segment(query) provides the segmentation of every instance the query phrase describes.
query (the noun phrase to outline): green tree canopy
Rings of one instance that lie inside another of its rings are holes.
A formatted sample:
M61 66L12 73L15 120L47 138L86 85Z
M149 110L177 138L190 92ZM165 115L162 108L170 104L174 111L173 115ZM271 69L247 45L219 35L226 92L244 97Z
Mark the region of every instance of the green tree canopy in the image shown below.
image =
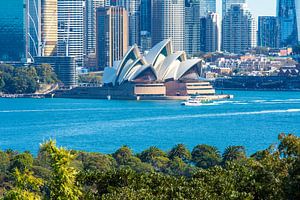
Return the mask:
M206 169L220 164L221 160L221 156L217 148L216 147L202 144L203 145L198 145L195 147L194 148L192 152L192 159L198 168L199 167Z

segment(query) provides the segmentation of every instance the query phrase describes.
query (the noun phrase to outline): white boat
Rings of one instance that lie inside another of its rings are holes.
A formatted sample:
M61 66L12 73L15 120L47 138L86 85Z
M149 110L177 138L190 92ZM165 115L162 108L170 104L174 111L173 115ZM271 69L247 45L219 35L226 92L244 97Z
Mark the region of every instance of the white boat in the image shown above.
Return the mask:
M200 106L205 104L212 103L213 101L205 97L197 96L193 97L191 97L186 101L182 102L181 105L188 106Z

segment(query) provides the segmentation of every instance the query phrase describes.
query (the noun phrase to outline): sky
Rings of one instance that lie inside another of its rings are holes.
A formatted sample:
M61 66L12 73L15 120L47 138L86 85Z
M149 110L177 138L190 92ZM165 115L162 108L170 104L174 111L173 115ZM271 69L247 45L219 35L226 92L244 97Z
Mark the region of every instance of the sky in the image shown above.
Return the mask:
M275 16L276 14L276 0L248 0L248 5L250 10L255 17L260 16ZM218 12L221 8L221 1L223 0L216 0L220 2L218 2Z

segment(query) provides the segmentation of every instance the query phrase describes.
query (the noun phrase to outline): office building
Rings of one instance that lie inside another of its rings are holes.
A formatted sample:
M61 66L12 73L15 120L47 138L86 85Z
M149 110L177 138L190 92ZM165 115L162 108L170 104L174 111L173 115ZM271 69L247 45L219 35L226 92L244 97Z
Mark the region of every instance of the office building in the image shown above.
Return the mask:
M128 46L128 15L127 11L123 8L118 6L113 6L111 7L101 7L97 8L96 23L96 54L97 66L102 69L105 67L109 67L113 66L113 62L116 61L121 60L127 50Z
M226 13L231 7L231 5L236 4L243 4L247 3L247 0L222 0L222 17L224 17Z
M151 13L152 17L151 16L152 23L151 31L152 39L152 44L156 44L165 39L172 38L174 50L179 51L184 49L184 36L185 2L184 0L163 0L165 1L157 0L152 0L152 9Z
M229 10L228 10L223 18L222 25L222 50L227 52L239 54L246 50L250 49L256 46L257 42L256 37L257 39L256 26L256 22L252 15L248 9L246 4L233 4Z
M206 17L202 19L203 21L201 28L202 32L201 37L204 37L200 39L203 43L204 44L202 49L201 50L205 52L211 52L220 51L220 43L221 45L220 38L221 40L220 33L220 18L218 14L216 13L209 13Z
M100 7L109 6L109 1L107 0L86 0L85 19L85 45L86 55L93 54L96 52L96 11L97 7Z
M300 1L298 0L278 0L277 3L277 16L279 20L280 26L280 44L282 47L286 46L290 46L294 45L298 43L300 39Z
M200 38L200 17L201 19L200 12L200 7L198 2L194 3L191 2L185 5L185 14L184 43L184 49L188 55L192 56L193 55L201 51L200 47L201 43Z
M81 0L58 0L58 33L57 56L71 56L75 57L76 62L78 66L83 66L84 44L84 17L85 1Z
M141 0L141 4L140 8L141 12L140 19L140 42L141 49L142 51L149 50L151 47L151 7L151 0Z
M129 45L131 46L135 44L140 44L140 30L141 32L140 25L140 10L141 0L117 0L110 2L113 4L112 5L124 7L128 13L128 17L129 35Z
M26 62L27 53L26 52L26 46L27 40L26 42L27 21L26 19L27 7L24 0L7 0L9 1L2 0L0 3L0 61L9 61Z
M279 21L277 17L269 16L259 16L258 19L258 30L257 45L261 47L279 48L280 44L279 45L280 40L279 35L280 37Z
M44 56L53 56L57 55L58 25L58 8L57 6L58 0L41 0L41 55Z
M217 9L216 11L216 0L204 0L200 1L202 0L198 1L200 2L200 16L206 17L209 13L214 12L212 13L216 13Z
M27 24L27 35L26 33L27 41L27 61L29 62L33 62L35 56L37 56L41 55L41 47L40 49L41 43L41 1L39 0L26 0L27 4L27 20L26 18Z

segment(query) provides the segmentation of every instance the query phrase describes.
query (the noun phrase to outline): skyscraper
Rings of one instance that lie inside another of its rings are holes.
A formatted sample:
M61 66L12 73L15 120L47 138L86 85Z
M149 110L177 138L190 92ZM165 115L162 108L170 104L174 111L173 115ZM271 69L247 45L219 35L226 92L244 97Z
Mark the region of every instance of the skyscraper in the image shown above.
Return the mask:
M174 50L176 51L184 49L184 34L185 2L184 0L163 0L165 1L157 0L152 0L152 19L151 17L152 23L151 31L152 37L152 45L160 42L165 39L171 38L173 42Z
M201 50L200 47L201 43L200 38L201 33L200 32L200 18L201 18L199 2L193 3L194 2L189 2L189 3L185 5L185 25L184 32L184 49L188 55L192 55L195 54Z
M58 0L41 0L41 55L44 56L54 56L57 54L58 26Z
M85 4L83 0L58 0L58 37L57 56L74 56L79 67L83 65L84 43L84 8Z
M140 34L140 38L141 44L140 43L141 49L142 51L149 50L151 47L151 0L141 0L141 4L140 8L141 12L140 19L140 30L141 30Z
M28 58L32 61L33 61L35 56L39 56L41 53L41 47L40 49L41 41L41 22L40 24L41 17L40 19L41 13L41 1L39 0L27 0L27 35L26 33L27 39L27 58Z
M101 7L97 8L96 25L96 52L97 66L101 68L113 66L113 62L116 61L121 60L124 55L127 51L128 47L128 15L127 11L123 8L118 6L114 6L110 7Z
M96 52L96 11L97 7L100 7L109 6L109 1L107 0L86 0L85 19L85 44L86 54L88 55Z
M279 43L280 42L279 35L279 21L277 17L267 16L259 16L258 21L258 32L257 45L263 47L277 48L280 46Z
M210 13L203 19L205 22L206 23L202 24L201 29L204 29L202 35L200 36L205 38L201 39L204 43L205 44L203 49L202 50L206 52L212 52L219 51L220 49L220 18L218 14L216 13Z
M257 36L256 31L256 22L252 15L248 9L246 4L233 4L229 10L228 10L223 18L222 27L222 50L229 52L238 54L242 52L251 48L255 47L257 42L256 37Z
M112 0L112 4L118 6L125 8L128 13L129 19L128 17L129 29L129 45L131 46L135 44L140 44L140 30L141 32L140 25L140 10L141 0Z
M26 57L26 38L27 21L26 19L27 7L24 0L12 0L6 1L2 0L0 3L0 61L25 61Z
M300 38L300 4L299 0L278 0L277 3L277 17L279 18L280 28L280 42L281 46L287 46L297 44Z
M210 12L216 13L216 0L200 0L200 15L202 16L206 16L210 13L212 13ZM197 0L193 0L195 1Z
M247 0L222 0L222 17L224 17L229 8L230 10L231 6L231 5L236 4L242 4L247 3Z

